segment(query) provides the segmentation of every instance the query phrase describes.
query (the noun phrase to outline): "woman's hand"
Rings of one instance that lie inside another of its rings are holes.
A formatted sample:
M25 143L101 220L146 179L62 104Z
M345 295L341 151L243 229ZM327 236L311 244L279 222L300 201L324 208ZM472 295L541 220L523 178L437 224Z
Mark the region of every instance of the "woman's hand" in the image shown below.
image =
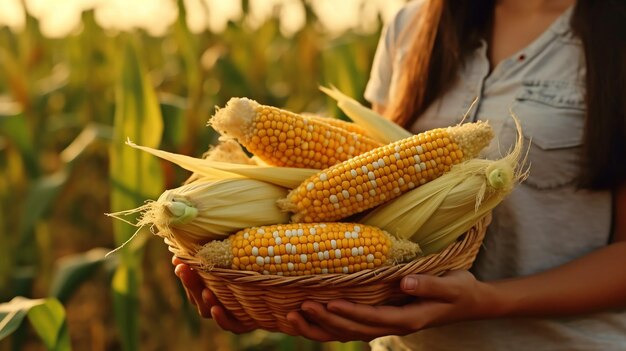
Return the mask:
M257 328L254 326L248 326L244 325L228 313L221 305L215 296L210 290L206 288L203 282L196 272L189 266L176 257L172 257L172 262L175 267L175 273L179 278L185 289L187 296L191 303L197 307L199 315L205 318L212 318L223 329L237 334L249 332Z
M472 274L466 271L453 271L441 277L425 275L414 275L403 278L401 288L404 293L415 296L418 300L402 306L374 306L354 304L343 300L330 301L326 306L310 301L302 303L302 312L290 312L287 317L299 334L310 339L320 341L351 341L356 340L369 341L378 337L388 335L406 335L430 327L466 320L494 317L498 310L498 303L490 286L476 280Z

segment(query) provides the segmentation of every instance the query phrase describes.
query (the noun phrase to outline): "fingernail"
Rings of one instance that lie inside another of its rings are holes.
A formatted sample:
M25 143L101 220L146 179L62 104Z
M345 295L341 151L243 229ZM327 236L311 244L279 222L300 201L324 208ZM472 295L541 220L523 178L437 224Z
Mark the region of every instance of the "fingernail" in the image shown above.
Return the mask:
M176 276L180 277L180 276L182 269L182 264L181 266L180 264L176 266L174 272Z
M203 289L201 293L201 297L203 301L203 302L207 304L211 302L210 299L210 291L207 289Z
M403 289L406 290L413 290L416 288L417 284L417 279L413 277L405 277L403 281Z
M302 309L304 312L310 315L315 315L315 313L316 313L314 309L308 306L303 306Z

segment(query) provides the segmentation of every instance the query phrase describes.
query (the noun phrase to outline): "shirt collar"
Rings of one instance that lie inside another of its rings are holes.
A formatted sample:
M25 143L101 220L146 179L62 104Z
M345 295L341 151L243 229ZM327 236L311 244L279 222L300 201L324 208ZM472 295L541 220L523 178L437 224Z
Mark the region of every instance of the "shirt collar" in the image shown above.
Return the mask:
M566 10L560 16L550 27L549 30L553 32L558 35L565 35L571 31L571 20L574 6L572 5Z

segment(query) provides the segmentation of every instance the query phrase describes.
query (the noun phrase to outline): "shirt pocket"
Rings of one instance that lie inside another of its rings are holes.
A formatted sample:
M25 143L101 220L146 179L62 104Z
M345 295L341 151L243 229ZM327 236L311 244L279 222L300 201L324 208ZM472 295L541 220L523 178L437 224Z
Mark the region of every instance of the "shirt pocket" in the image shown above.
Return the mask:
M524 81L512 107L513 112L517 115L521 122L526 141L530 143L528 158L530 162L530 172L525 184L538 189L553 189L575 183L580 172L580 154L582 145L585 117L584 91L581 86L570 82L546 80L530 80ZM508 134L508 140L516 135L514 124L511 120L506 122L503 132Z

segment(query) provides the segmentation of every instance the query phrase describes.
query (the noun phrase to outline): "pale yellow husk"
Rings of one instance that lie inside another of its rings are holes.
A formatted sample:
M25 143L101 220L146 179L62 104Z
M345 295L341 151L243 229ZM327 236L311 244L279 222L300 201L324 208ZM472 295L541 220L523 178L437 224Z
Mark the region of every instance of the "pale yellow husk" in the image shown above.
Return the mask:
M207 165L214 169L224 171L246 177L263 181L291 189L296 187L308 178L320 172L321 171L317 169L301 168L285 167L265 165L250 165L234 164L222 162L208 162Z
M226 140L222 140L216 145L210 146L209 150L202 155L202 158L209 161L226 162L231 163L252 165L256 165L256 160L253 159L246 154L240 144L233 139L228 139ZM185 184L195 181L203 177L202 173L193 173L185 182Z
M357 101L347 96L334 87L330 88L320 87L322 91L332 98L337 101L337 106L356 124L367 131L367 135L378 141L386 144L412 136L413 134L395 123L385 118L376 112L364 106Z
M257 180L242 178L216 179L202 178L198 180L175 189L165 191L157 201L150 202L138 209L143 213L137 225L154 227L153 231L162 236L173 237L180 246L193 252L201 245L209 241L223 238L235 232L248 227L288 222L289 216L276 206L276 200L286 195L287 189Z
M309 177L319 172L319 170L312 169L283 167L262 165L240 164L225 162L216 162L168 152L135 144L130 141L126 141L128 145L174 163L183 168L196 173L202 177L215 178L221 178L244 177L259 180L287 188L293 188Z
M486 215L494 208L521 182L527 177L528 170L525 166L526 157L522 151L523 145L523 137L521 127L517 118L513 116L518 132L518 138L512 150L503 158L496 160L472 159L453 167L450 172L377 208L360 221L365 224L377 226L391 233L418 243L426 255L438 252L456 240L479 220Z

